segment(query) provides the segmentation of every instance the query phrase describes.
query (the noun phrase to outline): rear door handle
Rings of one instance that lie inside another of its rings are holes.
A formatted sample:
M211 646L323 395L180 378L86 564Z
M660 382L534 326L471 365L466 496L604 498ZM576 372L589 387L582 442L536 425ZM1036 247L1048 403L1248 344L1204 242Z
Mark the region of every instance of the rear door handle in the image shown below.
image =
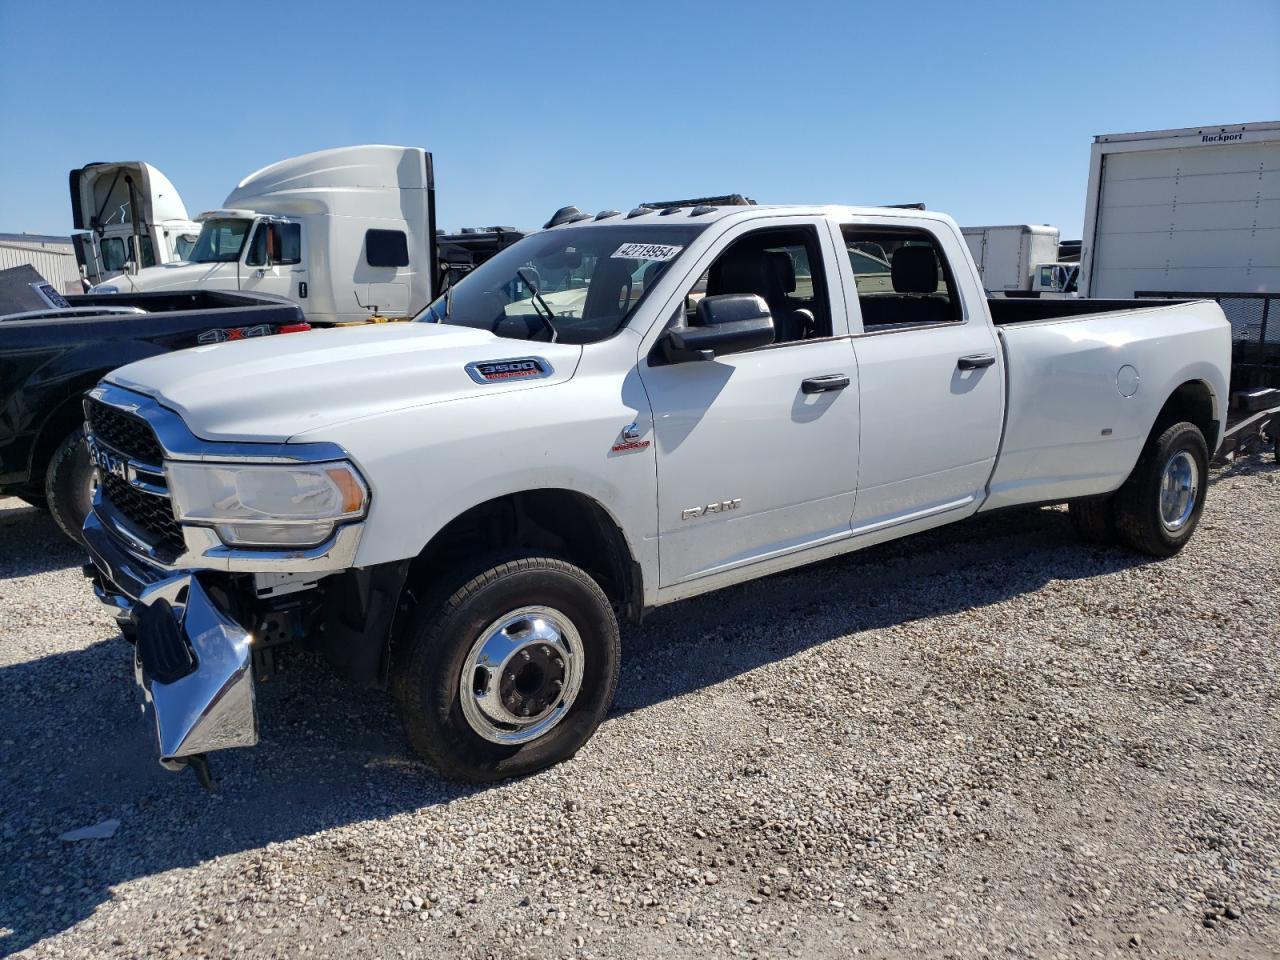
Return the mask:
M850 383L849 377L841 374L837 374L804 379L802 383L802 393L811 394L844 390Z
M959 357L957 366L961 370L972 370L984 368L994 365L996 356L988 354Z

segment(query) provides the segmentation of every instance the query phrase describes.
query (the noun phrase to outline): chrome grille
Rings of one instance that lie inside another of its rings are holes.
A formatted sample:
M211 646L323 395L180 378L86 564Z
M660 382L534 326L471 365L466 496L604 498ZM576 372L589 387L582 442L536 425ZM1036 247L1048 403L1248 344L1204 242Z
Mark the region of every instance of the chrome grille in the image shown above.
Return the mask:
M86 402L86 414L91 433L105 444L132 460L155 466L163 462L163 452L150 426L139 417L91 399Z
M163 475L146 471L147 489L141 489L127 478L99 468L101 497L127 525L134 534L142 537L160 560L170 563L185 550L185 542L181 527L175 518ZM134 466L161 467L164 458L162 449L149 424L138 416L91 399L86 402L87 426L93 440L128 459Z

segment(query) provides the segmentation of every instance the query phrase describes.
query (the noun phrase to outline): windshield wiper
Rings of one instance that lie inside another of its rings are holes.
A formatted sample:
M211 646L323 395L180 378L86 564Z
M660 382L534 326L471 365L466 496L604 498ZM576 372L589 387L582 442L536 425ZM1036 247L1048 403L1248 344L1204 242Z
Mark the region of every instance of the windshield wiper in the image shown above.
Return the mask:
M541 294L534 279L534 274L524 266L515 271L530 289L535 307L535 313L545 324L551 333L551 342L555 344L558 340L558 331L553 321L554 313Z

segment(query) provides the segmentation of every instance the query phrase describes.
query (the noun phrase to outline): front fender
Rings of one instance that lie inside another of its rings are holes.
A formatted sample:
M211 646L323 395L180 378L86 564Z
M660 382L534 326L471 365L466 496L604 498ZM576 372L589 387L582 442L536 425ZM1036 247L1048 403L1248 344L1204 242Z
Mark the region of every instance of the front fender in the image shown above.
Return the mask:
M371 488L371 505L356 562L363 567L417 556L446 524L479 504L514 493L548 489L566 490L594 501L619 527L633 557L641 563L646 584L656 583L657 523L656 459L648 401L635 375L580 373L570 381L540 390L482 397L396 411L331 427L294 439L324 439L337 443L350 453ZM634 423L641 440L620 444L622 429Z

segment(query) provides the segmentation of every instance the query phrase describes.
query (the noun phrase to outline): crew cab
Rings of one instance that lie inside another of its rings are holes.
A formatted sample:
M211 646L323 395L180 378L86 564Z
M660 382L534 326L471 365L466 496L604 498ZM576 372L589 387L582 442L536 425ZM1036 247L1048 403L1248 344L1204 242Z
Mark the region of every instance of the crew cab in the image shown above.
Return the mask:
M303 643L321 651L354 682L390 686L413 748L445 777L478 782L527 773L571 756L594 732L612 701L619 668L618 621L684 598L1008 506L1066 502L1081 534L1165 558L1188 543L1203 509L1209 460L1224 427L1230 330L1215 302L988 300L959 229L949 217L914 209L703 205L568 216L495 255L409 323L303 334L149 359L112 372L85 401L90 439L98 464L146 467L146 498L131 483L103 482L85 528L97 591L136 635L135 672L156 720L161 762L207 775L206 752L257 742L253 679L277 644Z

